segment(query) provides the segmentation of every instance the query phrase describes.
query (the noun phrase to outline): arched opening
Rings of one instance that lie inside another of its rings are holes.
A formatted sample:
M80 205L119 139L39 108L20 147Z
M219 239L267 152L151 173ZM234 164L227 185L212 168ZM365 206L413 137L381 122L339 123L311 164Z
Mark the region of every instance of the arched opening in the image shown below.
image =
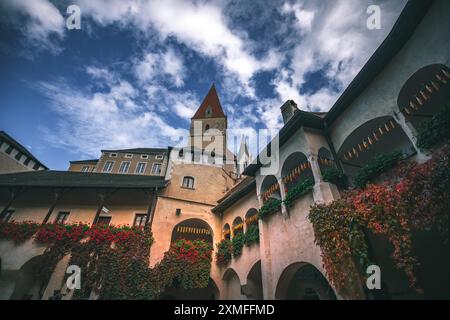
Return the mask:
M233 222L232 226L233 230L233 236L240 234L242 234L244 230L244 225L241 217L236 217Z
M338 152L338 156L343 166L343 170L349 177L353 177L359 169L368 163L373 158L381 154L386 154L399 151L404 157L413 156L416 152L411 142L400 126L396 123L392 117L388 116L384 116L369 120L354 130L345 140Z
M198 239L203 240L211 244L213 243L213 234L211 229L209 225L204 221L200 219L193 218L193 219L184 220L175 226L172 232L171 243L179 239L194 240Z
M272 198L276 199L281 200L280 186L275 176L271 175L267 175L264 179L261 185L260 195L261 195L263 202L265 202L269 199Z
M16 282L14 290L10 298L12 300L40 300L43 293L45 289L44 285L39 278L39 272L40 272L44 257L43 255L39 255L32 258L25 263L20 269L16 277Z
M284 161L281 174L282 174L282 180L286 190L289 190L300 182L304 181L306 179L310 179L314 184L314 178L310 163L307 158L303 153L299 152L294 152L285 159L287 160Z
M400 90L397 101L398 106L400 111L404 114L407 121L412 124L415 129L420 128L423 123L425 123L450 100L450 71L448 67L442 64L433 64L424 67L415 72L405 83Z
M231 268L230 268L225 271L225 272L223 276L224 286L225 291L224 294L224 299L231 300L236 300L241 299L241 283L239 277L235 271Z
M257 300L262 300L263 298L262 276L261 271L261 261L259 261L254 264L249 273L247 277L247 283L244 289L244 292L248 299Z
M332 168L336 168L336 165L333 157L331 153L327 148L323 147L321 147L318 152L318 162L321 173L323 174L327 169Z
M250 208L245 215L245 222L246 228L247 230L250 226L254 225L258 226L258 210L254 208Z
M450 296L450 275L447 270L450 270L450 256L446 253L450 252L450 243L445 243L436 228L428 231L413 231L413 247L412 254L418 258L419 264L415 270L418 284L424 292L422 294L411 288L406 275L404 271L398 268L393 258L394 252L394 248L385 235L375 234L369 230L365 230L366 237L369 250L369 257L372 262L380 267L381 271L381 290L366 290L368 297L372 299L448 299Z
M277 299L292 300L335 300L336 298L333 290L326 279L319 270L318 270L311 264L302 262L298 262L290 265L282 272L277 285L275 297Z
M224 225L223 229L222 233L223 231L223 239L225 239L230 240L231 238L231 231L230 226L228 223Z

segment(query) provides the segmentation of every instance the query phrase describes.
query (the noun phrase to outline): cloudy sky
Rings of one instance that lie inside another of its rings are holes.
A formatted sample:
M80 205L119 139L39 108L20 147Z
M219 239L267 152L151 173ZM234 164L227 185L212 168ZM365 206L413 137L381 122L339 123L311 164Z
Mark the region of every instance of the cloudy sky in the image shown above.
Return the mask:
M247 133L260 128L280 129L282 123L279 108L286 99L294 99L302 110L327 111L390 31L405 4L405 0L376 1L354 0L307 0L294 2L287 0L242 1L122 0L0 0L0 127L23 144L51 169L67 169L68 161L98 157L101 149L174 146L187 134L190 118L214 82L228 117L229 129L238 128ZM373 3L381 7L381 30L370 30L366 27L367 7ZM67 8L72 3L81 8L81 30L66 29Z

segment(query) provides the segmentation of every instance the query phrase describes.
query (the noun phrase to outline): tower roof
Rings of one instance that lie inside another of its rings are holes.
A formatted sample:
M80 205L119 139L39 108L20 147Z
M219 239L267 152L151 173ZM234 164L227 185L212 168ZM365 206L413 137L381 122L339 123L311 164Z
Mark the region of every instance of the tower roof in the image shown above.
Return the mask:
M192 118L193 119L214 118L221 117L225 117L221 104L214 84L212 84L211 88L198 109ZM206 112L209 106L211 107L211 113L207 117Z

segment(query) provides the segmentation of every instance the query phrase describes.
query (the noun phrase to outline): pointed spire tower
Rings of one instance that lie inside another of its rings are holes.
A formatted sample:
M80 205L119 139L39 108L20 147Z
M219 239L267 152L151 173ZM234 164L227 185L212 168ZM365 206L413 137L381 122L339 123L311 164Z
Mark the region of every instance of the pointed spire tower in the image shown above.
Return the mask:
M218 151L216 148L215 153L218 155L226 155L227 147L226 149L227 142L226 138L227 122L227 118L223 110L214 83L212 85L200 106L194 115L191 119L190 134L190 144L196 148L205 149L209 144L213 142L222 144Z
M253 159L248 147L247 138L244 136L242 136L239 151L237 157L237 174L240 176L248 165L252 162Z

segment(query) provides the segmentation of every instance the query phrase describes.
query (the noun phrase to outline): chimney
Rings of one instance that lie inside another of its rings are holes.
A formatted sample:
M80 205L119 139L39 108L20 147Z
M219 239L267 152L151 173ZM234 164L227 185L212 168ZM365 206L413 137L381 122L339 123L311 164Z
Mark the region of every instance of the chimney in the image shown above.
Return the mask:
M280 107L283 119L284 124L286 124L299 109L297 108L297 104L292 100L288 100Z

